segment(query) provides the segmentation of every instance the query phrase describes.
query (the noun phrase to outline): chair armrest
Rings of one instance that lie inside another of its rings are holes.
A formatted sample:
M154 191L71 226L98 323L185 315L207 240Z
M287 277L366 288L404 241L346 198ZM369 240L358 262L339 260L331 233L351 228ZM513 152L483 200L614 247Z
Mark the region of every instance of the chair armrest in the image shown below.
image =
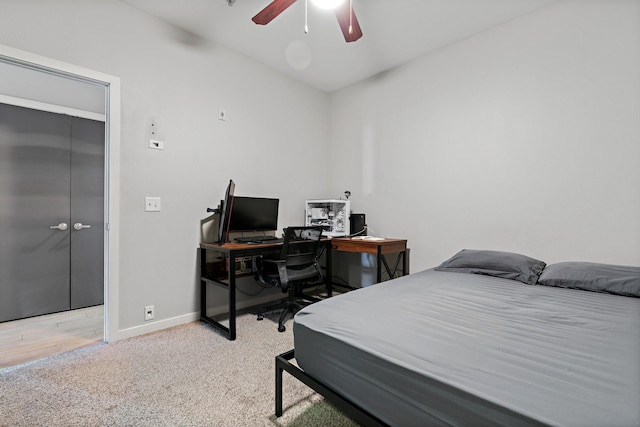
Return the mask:
M280 280L280 283L283 288L287 286L289 282L286 265L286 260L274 260L264 259L263 262L274 264L276 266Z
M287 288L289 281L288 275L286 267L286 261L282 260L262 259L260 263L265 263L274 265L278 273L280 285L283 289ZM259 268L258 275L263 283L268 282L264 278L262 272L262 268Z

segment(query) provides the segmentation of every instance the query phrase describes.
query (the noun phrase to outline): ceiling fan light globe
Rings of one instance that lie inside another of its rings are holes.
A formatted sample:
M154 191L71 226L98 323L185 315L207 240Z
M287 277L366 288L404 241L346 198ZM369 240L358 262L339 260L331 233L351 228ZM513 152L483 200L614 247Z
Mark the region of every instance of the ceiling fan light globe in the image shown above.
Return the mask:
M285 57L288 64L291 68L297 71L302 71L309 67L312 61L311 51L308 45L302 41L298 40L290 43L287 47L285 51Z
M313 4L322 9L330 10L335 9L344 3L347 0L311 0Z

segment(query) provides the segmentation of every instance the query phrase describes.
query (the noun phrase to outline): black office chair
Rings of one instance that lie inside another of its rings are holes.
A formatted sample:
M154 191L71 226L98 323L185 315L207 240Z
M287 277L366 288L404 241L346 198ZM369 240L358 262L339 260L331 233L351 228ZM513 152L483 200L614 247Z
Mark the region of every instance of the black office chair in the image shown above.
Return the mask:
M283 292L288 294L287 300L277 305L265 308L258 316L258 320L262 320L266 312L278 309L283 309L278 322L278 331L283 333L286 329L284 324L289 313L294 314L305 305L320 300L303 294L302 290L306 287L314 286L325 283L318 261L322 253L320 242L323 229L317 226L297 226L284 229L283 247L279 259L260 258L257 264L258 270L255 278L258 284L268 288L281 287Z

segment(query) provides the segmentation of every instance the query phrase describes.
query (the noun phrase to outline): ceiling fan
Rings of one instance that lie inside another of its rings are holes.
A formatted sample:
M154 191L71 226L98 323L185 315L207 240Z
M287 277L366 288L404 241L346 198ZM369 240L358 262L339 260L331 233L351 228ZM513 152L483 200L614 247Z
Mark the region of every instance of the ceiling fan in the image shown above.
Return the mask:
M344 1L335 8L335 13L346 42L353 42L359 39L363 35L359 24L351 5L351 1ZM251 19L258 25L266 25L298 0L274 0Z

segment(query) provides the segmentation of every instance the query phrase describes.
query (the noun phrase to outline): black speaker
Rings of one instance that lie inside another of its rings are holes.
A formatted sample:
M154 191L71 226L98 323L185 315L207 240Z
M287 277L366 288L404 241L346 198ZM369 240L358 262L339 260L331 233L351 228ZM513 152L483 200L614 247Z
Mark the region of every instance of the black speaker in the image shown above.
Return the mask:
M353 235L363 235L361 236L367 235L366 223L366 219L365 214L358 214L352 213L350 216L350 234Z

